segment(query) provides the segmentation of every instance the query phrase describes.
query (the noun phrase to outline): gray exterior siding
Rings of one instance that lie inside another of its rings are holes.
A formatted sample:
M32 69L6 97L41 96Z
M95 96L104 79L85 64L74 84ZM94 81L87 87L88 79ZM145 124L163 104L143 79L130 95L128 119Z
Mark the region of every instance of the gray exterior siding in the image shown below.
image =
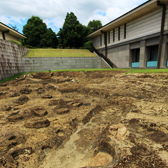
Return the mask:
M147 66L147 62L149 59L149 47L152 46L159 46L160 34L161 27L162 13L162 8L158 9L153 12L137 19L120 25L120 41L118 38L118 27L114 28L115 29L110 30L110 43L107 42L107 57L119 68L130 68L132 65L132 57L131 53L133 49L140 49L140 53L139 68L146 68ZM168 53L167 49L168 45L167 43L168 39L168 4L166 7L166 15L164 29L164 34L165 34L163 42L162 49L161 68L163 68L167 67L167 63ZM93 40L93 44L96 49L101 53L105 53L105 47L104 45L100 46L100 38L95 37L91 40ZM124 38L124 24L126 24L126 38ZM113 41L113 30L115 30L115 41ZM107 39L108 41L108 36Z

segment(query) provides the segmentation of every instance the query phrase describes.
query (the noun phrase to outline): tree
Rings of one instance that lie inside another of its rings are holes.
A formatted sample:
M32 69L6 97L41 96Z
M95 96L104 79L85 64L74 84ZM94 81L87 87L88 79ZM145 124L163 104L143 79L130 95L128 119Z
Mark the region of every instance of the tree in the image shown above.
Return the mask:
M85 41L86 30L85 26L84 26L78 21L76 16L75 16L73 12L69 13L67 13L63 26L60 30L57 35L59 36L59 46L64 47L62 48L68 47L73 48L77 48L82 47Z
M56 35L52 30L51 28L50 28L46 30L48 31L41 36L42 38L41 42L40 43L40 47L46 47L44 48L49 47L56 48L58 43L58 41Z
M14 27L13 25L9 23L9 26L13 29L17 31L18 31L18 29L16 25Z
M102 27L102 24L100 20L92 20L94 21L90 21L87 26L89 29L89 34L93 32Z
M28 18L27 24L23 27L23 32L26 37L28 38L24 40L23 39L23 44L25 45L29 45L35 47L40 47L40 42L41 44L42 37L47 31L47 27L45 23L43 23L43 20L36 16L32 16L29 20Z

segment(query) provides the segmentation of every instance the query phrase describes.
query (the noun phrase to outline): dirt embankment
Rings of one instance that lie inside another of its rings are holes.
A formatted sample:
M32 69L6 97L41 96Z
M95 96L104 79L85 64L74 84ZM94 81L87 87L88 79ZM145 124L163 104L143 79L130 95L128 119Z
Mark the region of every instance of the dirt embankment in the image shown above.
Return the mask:
M30 74L0 85L0 167L9 168L37 167L46 168L52 167L63 168L89 168L93 167L106 168L144 168L164 168L168 167L168 74L126 74L122 71L104 71L102 72L69 72L47 73Z

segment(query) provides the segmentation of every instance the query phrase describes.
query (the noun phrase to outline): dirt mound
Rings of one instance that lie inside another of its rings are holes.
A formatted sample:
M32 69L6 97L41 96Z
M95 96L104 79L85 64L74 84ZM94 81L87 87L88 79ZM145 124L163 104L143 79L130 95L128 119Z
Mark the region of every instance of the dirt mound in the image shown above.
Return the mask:
M65 168L89 168L94 167L109 168L130 168L153 167L164 168L168 167L168 118L167 114L168 108L168 96L165 94L168 89L167 73L157 74L127 74L122 71L98 71L94 72L73 72L35 73L23 76L14 80L0 85L0 167L24 168L46 168L50 167Z

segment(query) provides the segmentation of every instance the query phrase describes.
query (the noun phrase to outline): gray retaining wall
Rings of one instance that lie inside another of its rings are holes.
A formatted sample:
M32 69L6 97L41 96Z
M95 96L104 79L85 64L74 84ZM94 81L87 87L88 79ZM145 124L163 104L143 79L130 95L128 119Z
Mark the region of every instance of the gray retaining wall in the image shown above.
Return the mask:
M24 71L27 72L42 71L55 70L72 69L100 69L101 67L101 58L97 57L49 57L45 58L43 57L25 57L24 59L23 57L24 63Z
M53 70L74 69L100 69L102 66L102 62L101 58L96 56L97 57L46 57L48 58L40 57L23 57L28 51L28 49L22 46L0 39L0 80L14 75L18 73L25 72L29 72L44 71Z

